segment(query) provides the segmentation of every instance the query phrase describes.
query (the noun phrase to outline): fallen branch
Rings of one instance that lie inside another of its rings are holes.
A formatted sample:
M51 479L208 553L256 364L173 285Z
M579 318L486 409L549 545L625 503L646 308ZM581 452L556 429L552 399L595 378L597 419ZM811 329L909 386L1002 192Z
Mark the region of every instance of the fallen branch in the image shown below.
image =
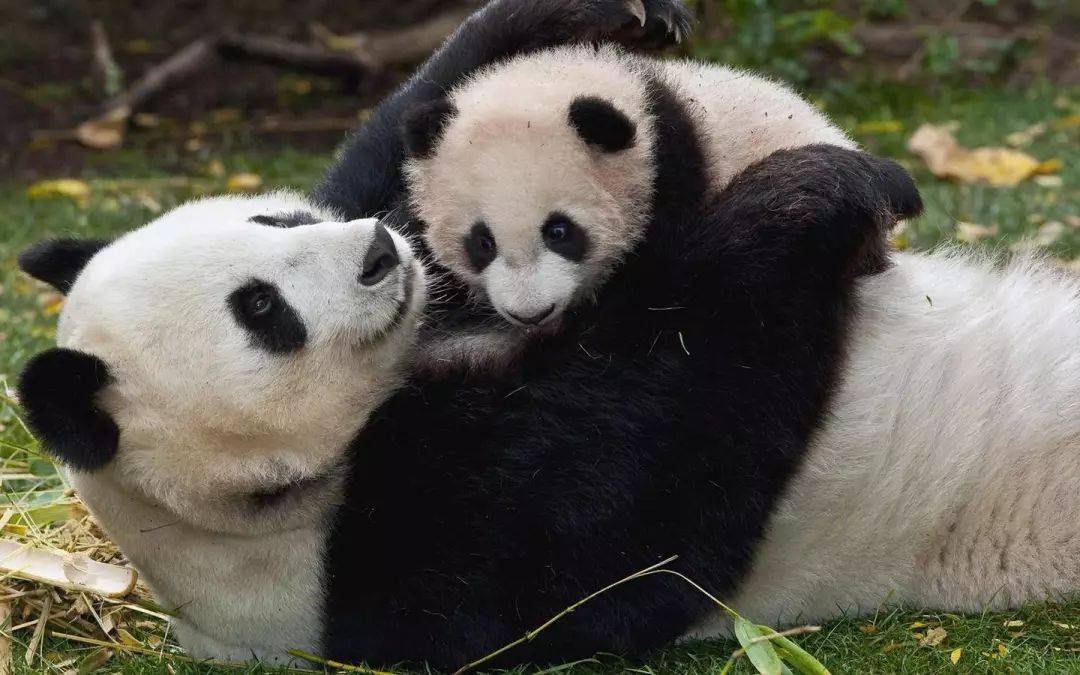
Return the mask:
M190 43L160 63L152 67L128 88L107 101L100 114L80 124L74 132L39 132L37 136L65 140L73 138L91 147L103 148L114 147L122 142L124 129L130 117L158 95L219 62L252 62L339 78L351 84L391 66L419 61L436 48L462 22L471 6L443 12L419 24L396 30L338 36L320 26L312 26L312 32L319 44L305 44L274 37L230 32L205 36ZM95 30L95 54L100 68L106 72L118 72L108 50L103 28L98 24ZM290 129L280 126L263 128L267 132L306 131L298 125ZM354 126L354 120L345 128Z

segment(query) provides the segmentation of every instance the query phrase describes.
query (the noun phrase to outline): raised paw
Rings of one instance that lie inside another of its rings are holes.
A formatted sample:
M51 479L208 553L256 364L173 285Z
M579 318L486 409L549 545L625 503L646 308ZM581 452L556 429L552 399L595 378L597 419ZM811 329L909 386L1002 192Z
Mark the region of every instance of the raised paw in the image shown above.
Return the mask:
M572 40L615 41L632 47L657 47L680 42L688 36L692 23L692 14L681 0L531 0L535 12L546 5L546 11L554 12L564 22L567 33L564 37Z

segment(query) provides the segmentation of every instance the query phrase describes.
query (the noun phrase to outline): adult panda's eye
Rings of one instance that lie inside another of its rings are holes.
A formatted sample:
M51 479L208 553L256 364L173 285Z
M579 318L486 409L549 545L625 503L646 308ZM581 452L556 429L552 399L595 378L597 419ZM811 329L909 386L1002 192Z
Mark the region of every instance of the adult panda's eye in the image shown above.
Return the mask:
M269 292L260 290L251 295L248 300L248 315L255 317L263 316L270 312L273 307L273 296Z
M490 264L497 256L497 245L493 234L483 221L476 222L464 239L464 250L471 265L476 272L480 272Z

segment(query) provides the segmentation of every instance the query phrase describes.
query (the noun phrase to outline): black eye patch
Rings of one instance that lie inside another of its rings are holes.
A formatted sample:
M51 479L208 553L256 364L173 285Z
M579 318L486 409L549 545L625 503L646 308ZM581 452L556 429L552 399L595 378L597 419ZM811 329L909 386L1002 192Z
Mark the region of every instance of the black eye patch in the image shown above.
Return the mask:
M251 216L248 221L255 223L272 227L288 228L319 223L321 220L315 217L312 213L304 211L297 211L278 214L262 215Z
M299 350L305 345L307 337L306 328L302 320L292 307L288 304L275 285L258 279L253 279L235 290L229 295L227 301L235 319L248 333L253 346L264 349L272 354L285 354Z
M570 217L558 212L550 213L550 215L541 228L541 233L546 247L553 252L573 262L579 262L584 259L588 249L588 238L583 228L577 225Z
M497 256L497 246L494 236L486 224L482 221L477 221L464 239L464 248L470 263L476 272L480 272L488 266Z

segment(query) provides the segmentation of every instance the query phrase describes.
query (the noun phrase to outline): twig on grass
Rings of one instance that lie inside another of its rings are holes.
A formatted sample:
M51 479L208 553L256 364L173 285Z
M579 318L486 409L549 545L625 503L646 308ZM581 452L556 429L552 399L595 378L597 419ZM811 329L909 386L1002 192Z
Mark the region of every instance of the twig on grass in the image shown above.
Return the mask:
M539 634L558 621L593 599L617 587L655 572L660 568L676 560L679 556L672 556L610 584L576 602L555 615L536 628L527 632L524 636L454 671L453 675L462 675L496 658L506 652L520 645L532 640Z
M394 675L393 673L385 672L339 662L323 658L300 649L291 649L286 652L291 655L326 667L349 672L363 673L369 675Z

